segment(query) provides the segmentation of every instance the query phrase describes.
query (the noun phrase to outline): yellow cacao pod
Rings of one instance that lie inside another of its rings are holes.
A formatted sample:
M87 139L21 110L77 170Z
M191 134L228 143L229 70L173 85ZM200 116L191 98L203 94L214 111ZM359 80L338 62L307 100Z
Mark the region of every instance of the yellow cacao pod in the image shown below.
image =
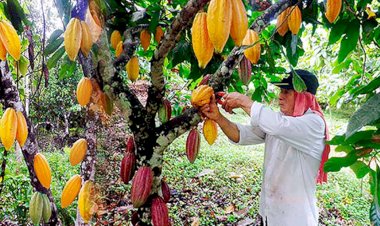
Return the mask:
M34 192L30 201L29 206L29 214L33 224L39 224L42 217L43 211L44 202L43 199L43 194L42 194L39 192Z
M210 119L206 119L204 122L203 129L203 133L205 138L209 145L212 145L215 141L217 137L218 133L217 129L217 125L216 122Z
M298 6L293 6L289 9L290 15L288 19L288 23L289 29L292 33L292 34L296 35L299 31L301 26L302 20L302 15L300 10Z
M157 26L156 29L155 35L155 39L157 43L161 43L160 42L164 34L164 32L162 28L160 27L162 26Z
M61 207L64 208L68 207L75 199L77 196L80 190L82 182L82 179L80 175L74 175L67 181L61 195Z
M214 48L212 44L208 34L207 23L207 13L203 12L199 13L195 16L191 30L192 34L192 44L195 55L198 61L198 64L200 68L205 68L209 62L212 58L214 50Z
M7 21L4 20L0 21L0 38L5 48L10 55L17 61L20 59L21 53L21 44L19 36L18 36L16 31L12 25Z
M94 205L94 185L92 181L88 180L83 184L83 185L81 189L80 190L78 200L78 206L79 212L85 223L88 223L91 218L93 205Z
M51 184L51 170L49 165L44 155L40 153L37 153L34 158L34 170L36 174L37 178L43 187L49 189Z
M0 38L0 60L1 60L5 61L6 59L6 54L7 52L4 45L1 40Z
M150 44L151 35L149 31L150 30L145 29L143 30L142 30L140 34L140 38L141 44L145 52L147 50Z
M231 1L232 7L232 17L230 34L232 39L233 39L236 46L241 46L243 40L247 32L248 28L248 23L247 14L243 3L242 0L233 0L235 1Z
M111 40L111 45L113 49L117 49L116 48L119 42L123 41L122 40L120 32L118 30L114 30L111 35L110 42Z
M102 23L98 16L100 14L100 10L99 8L94 1L90 1L85 18L85 20L88 25L92 38L93 43L97 42L101 34L102 30ZM92 9L95 7L96 7L96 9Z
M123 50L123 43L121 40L117 45L115 52L115 54L116 58L120 56L122 54Z
M92 38L92 36L88 26L86 22L85 21L81 21L82 35L81 46L81 50L86 57L88 57L89 54L93 43Z
M288 23L289 12L289 8L286 8L277 18L277 22L276 26L278 33L282 36L284 36L287 32L289 30Z
M191 104L195 107L201 107L206 104L209 104L211 100L211 98L214 93L214 92L213 88L207 85L200 85L194 90L193 90L191 98Z
M230 33L232 17L232 6L231 0L211 0L208 8L207 15L207 26L210 39L215 49L218 53L222 52L225 45L228 39Z
M244 55L245 55L247 59L249 59L252 64L256 64L260 58L261 52L261 47L259 41L259 37L258 33L250 29L249 29L243 41L243 45L251 45L255 43L257 43L255 45L244 50Z
M76 94L78 102L81 106L83 106L87 105L90 101L93 89L92 84L90 79L86 77L83 77L80 81L77 86Z
M7 108L2 117L0 121L0 135L1 141L4 146L6 150L9 150L12 146L16 138L17 132L17 115L14 109L12 108Z
M76 18L72 18L66 28L66 30L64 34L64 42L65 50L70 60L74 61L78 53L81 46L82 36L82 30L80 20Z
M325 15L329 22L332 23L335 21L339 14L341 10L342 4L342 0L327 0L326 5L326 10Z
M135 56L133 56L128 62L126 66L126 70L128 75L128 78L132 81L136 81L139 75L139 65L138 58Z
M83 161L84 158L87 152L88 146L88 144L86 140L82 138L75 142L70 150L70 155L69 160L72 166L74 166Z
M17 112L17 129L16 138L21 147L23 147L27 139L28 135L28 129L26 120L22 112Z

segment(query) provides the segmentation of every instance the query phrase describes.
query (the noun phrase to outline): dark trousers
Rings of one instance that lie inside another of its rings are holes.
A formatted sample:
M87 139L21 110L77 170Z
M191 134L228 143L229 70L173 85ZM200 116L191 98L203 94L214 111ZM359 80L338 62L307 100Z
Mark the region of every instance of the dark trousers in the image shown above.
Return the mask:
M264 226L264 218L261 217L261 219L260 226ZM267 219L265 219L265 225L268 226Z

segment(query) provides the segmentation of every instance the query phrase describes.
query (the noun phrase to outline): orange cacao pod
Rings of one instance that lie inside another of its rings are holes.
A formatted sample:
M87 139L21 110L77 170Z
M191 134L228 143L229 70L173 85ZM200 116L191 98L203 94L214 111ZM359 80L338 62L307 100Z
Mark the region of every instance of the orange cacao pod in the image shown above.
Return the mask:
M200 85L194 90L193 90L191 98L191 102L194 107L201 107L206 104L209 104L212 96L214 93L213 88L207 85Z
M139 75L139 65L138 58L135 56L133 56L128 62L126 65L126 69L128 76L129 79L134 82L135 81L136 81Z
M207 26L207 15L204 11L203 13L197 13L194 19L193 24L191 29L192 37L192 46L200 68L205 68L209 62L212 58L214 50L214 48L209 37Z
M120 175L121 178L124 183L127 184L132 179L135 169L136 158L134 152L129 152L125 153L123 158L121 162Z
M77 86L76 94L78 102L81 106L83 106L87 105L90 101L93 89L92 84L90 79L86 77L83 77L80 81Z
M332 23L334 22L339 15L341 10L342 4L342 0L327 0L326 3L326 7L325 5L326 10L325 15L329 22Z
M118 30L114 30L112 33L110 38L111 46L113 49L117 49L116 48L119 42L123 41L122 40L120 32Z
M170 225L169 220L168 208L167 208L166 204L162 198L158 196L156 196L152 199L151 210L151 214L153 226L168 226Z
M140 34L140 38L141 44L145 52L147 50L150 44L151 35L149 31L150 30L145 29L143 30L142 30Z
M0 38L7 52L17 61L20 59L21 53L21 44L19 36L18 36L16 31L12 25L12 24L7 21L1 19L0 24Z
M161 187L163 199L166 202L164 203L168 203L170 199L170 189L168 185L165 181L166 180L162 180L161 185Z
M94 184L91 180L87 180L83 185L81 189L80 190L78 197L78 207L80 215L86 224L90 221L92 213L92 209L94 204Z
M301 26L302 20L302 15L300 10L298 6L293 6L289 9L290 15L288 19L288 23L289 29L292 33L292 34L296 35L299 31Z
M209 144L210 145L212 145L215 141L217 137L218 133L217 129L217 125L216 122L210 119L206 119L204 122L203 127L203 133L206 140Z
M156 27L155 38L156 42L159 44L164 34L164 32L162 28L160 27L162 26L158 26Z
M243 84L247 85L249 83L251 76L252 70L252 66L250 61L244 56L243 57L239 64L239 74L241 81L242 79Z
M44 155L40 153L37 153L34 157L34 170L36 174L37 178L43 187L49 189L51 184L51 170L49 165Z
M80 190L82 182L82 179L80 175L74 175L67 181L61 195L61 207L64 208L68 207L75 199L77 196Z
M87 58L88 56L88 55L91 49L93 43L92 38L92 36L88 26L86 22L85 21L81 21L82 35L81 46L80 48L83 53Z
M152 186L153 180L153 172L150 167L146 166L141 166L137 171L134 177L132 182L131 195L131 199L133 206L133 207L138 208L142 206L147 200L150 194Z
M21 147L23 147L27 139L28 135L28 129L26 120L22 112L17 112L17 129L16 138Z
M118 57L122 54L123 50L123 43L121 40L117 45L115 52L115 56Z
M277 32L282 36L284 36L287 32L289 30L288 23L289 11L290 13L289 8L286 8L277 18L277 25L276 23Z
M78 164L83 161L87 152L88 146L88 144L86 140L82 138L80 139L79 139L75 142L70 150L70 154L69 159L71 165L74 166Z
M78 53L81 46L82 38L82 30L80 20L76 18L71 18L71 19L69 23L66 28L66 30L64 34L64 46L67 54L70 59L70 60L74 61Z
M261 47L259 41L259 37L258 33L250 29L249 29L243 41L243 45L251 45L255 43L257 43L255 45L244 50L244 55L250 60L252 64L256 64L260 58L261 52Z
M17 132L17 116L16 111L12 108L7 108L2 117L0 121L0 135L1 141L4 146L6 150L9 150L12 146L16 138Z
M186 145L186 153L188 160L192 163L195 161L199 152L200 146L200 135L197 129L195 128L193 128L189 133L187 138Z
M243 2L240 0L233 0L235 1L231 1L232 9L232 18L230 34L232 39L233 39L236 46L241 46L243 40L247 32L248 28L248 21L246 11Z
M208 8L207 15L207 26L210 39L215 49L218 53L222 52L225 45L228 39L230 33L232 17L232 0L211 0Z
M171 107L171 103L166 99L164 99L163 102L160 107L158 111L158 116L162 124L170 120L171 116L172 109Z

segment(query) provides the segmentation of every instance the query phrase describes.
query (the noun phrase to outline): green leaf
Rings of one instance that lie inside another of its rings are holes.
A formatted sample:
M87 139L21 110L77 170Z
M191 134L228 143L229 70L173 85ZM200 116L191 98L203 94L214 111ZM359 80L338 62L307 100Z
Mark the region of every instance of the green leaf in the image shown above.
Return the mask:
M355 97L360 94L366 94L371 93L376 90L376 89L380 87L380 77L378 77L376 78L369 83L367 85L360 88L355 92L353 93L354 97Z
M351 137L347 138L346 139L346 143L350 144L354 144L362 140L366 140L371 139L372 135L377 131L374 130L367 130L363 131L359 131L353 134L352 135Z
M349 25L349 23L348 19L340 19L333 25L330 32L328 45L331 45L335 43L341 38L344 33L346 29Z
M380 179L380 170L378 164L376 170L377 171L371 171L370 178L370 182L371 192L373 196L373 201L371 205L370 212L370 220L372 225L380 226L380 205L379 207L380 199L380 183L379 185Z
M23 32L24 29L23 28L22 22L23 20L25 24L27 22L26 17L22 8L17 0L7 0L7 8L9 19L14 27L19 33Z
M349 23L349 28L351 29L346 29L346 33L343 38L341 42L340 49L338 55L338 61L339 63L343 62L343 61L351 51L355 49L357 45L359 37L360 26L359 21L358 21L355 19Z
M362 178L366 175L371 171L370 167L368 165L361 161L357 161L352 165L350 167L353 171L358 179Z
M331 103L329 104L333 106L336 105L338 101L345 93L344 87L340 89L331 97L329 102Z
M58 49L62 44L64 40L62 37L60 38L59 38L50 43L45 47L44 54L46 56L50 55L52 53Z
M337 135L333 137L330 141L326 142L327 143L331 145L334 145L345 144L345 135Z
M63 30L59 29L58 29L54 31L49 38L46 43L49 44L53 42L54 41L63 34Z
M324 165L324 170L327 172L337 172L341 170L341 168L350 166L351 165L355 163L357 159L357 157L353 151L346 156L344 157L335 157L329 158L327 162Z
M47 65L48 69L51 69L55 67L59 59L64 55L65 51L64 47L59 48L51 57L50 56L47 62Z
M294 87L295 91L300 92L306 91L307 88L305 83L298 74L294 71L293 72L293 76L292 80Z
M342 152L349 153L355 149L350 145L340 145L336 147L335 150L337 152Z
M356 111L350 119L347 128L346 135L346 139L353 135L353 134L364 126L376 121L380 118L380 92L375 95L366 101L367 102L362 105L360 109Z
M191 52L189 43L184 41L180 41L173 50L172 53L172 67L174 67L178 64L190 58Z
M379 202L373 201L372 201L370 209L370 217L371 225L376 226L380 226L380 207L378 203Z

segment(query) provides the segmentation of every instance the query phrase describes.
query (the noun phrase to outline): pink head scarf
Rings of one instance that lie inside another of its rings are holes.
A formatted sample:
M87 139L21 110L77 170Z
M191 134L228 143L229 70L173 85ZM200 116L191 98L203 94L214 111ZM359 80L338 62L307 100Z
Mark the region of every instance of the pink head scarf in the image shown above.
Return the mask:
M316 99L314 95L308 92L303 92L301 93L295 92L295 102L293 114L294 117L301 116L309 109L310 109L315 113L319 115L324 120L325 124L325 140L329 140L329 136L327 124L324 117L322 110ZM317 178L317 183L322 184L320 183L327 182L327 173L323 171L324 163L327 161L330 150L330 146L329 144L325 144L325 146L324 150L322 154L322 159L320 165L318 174L316 180Z

